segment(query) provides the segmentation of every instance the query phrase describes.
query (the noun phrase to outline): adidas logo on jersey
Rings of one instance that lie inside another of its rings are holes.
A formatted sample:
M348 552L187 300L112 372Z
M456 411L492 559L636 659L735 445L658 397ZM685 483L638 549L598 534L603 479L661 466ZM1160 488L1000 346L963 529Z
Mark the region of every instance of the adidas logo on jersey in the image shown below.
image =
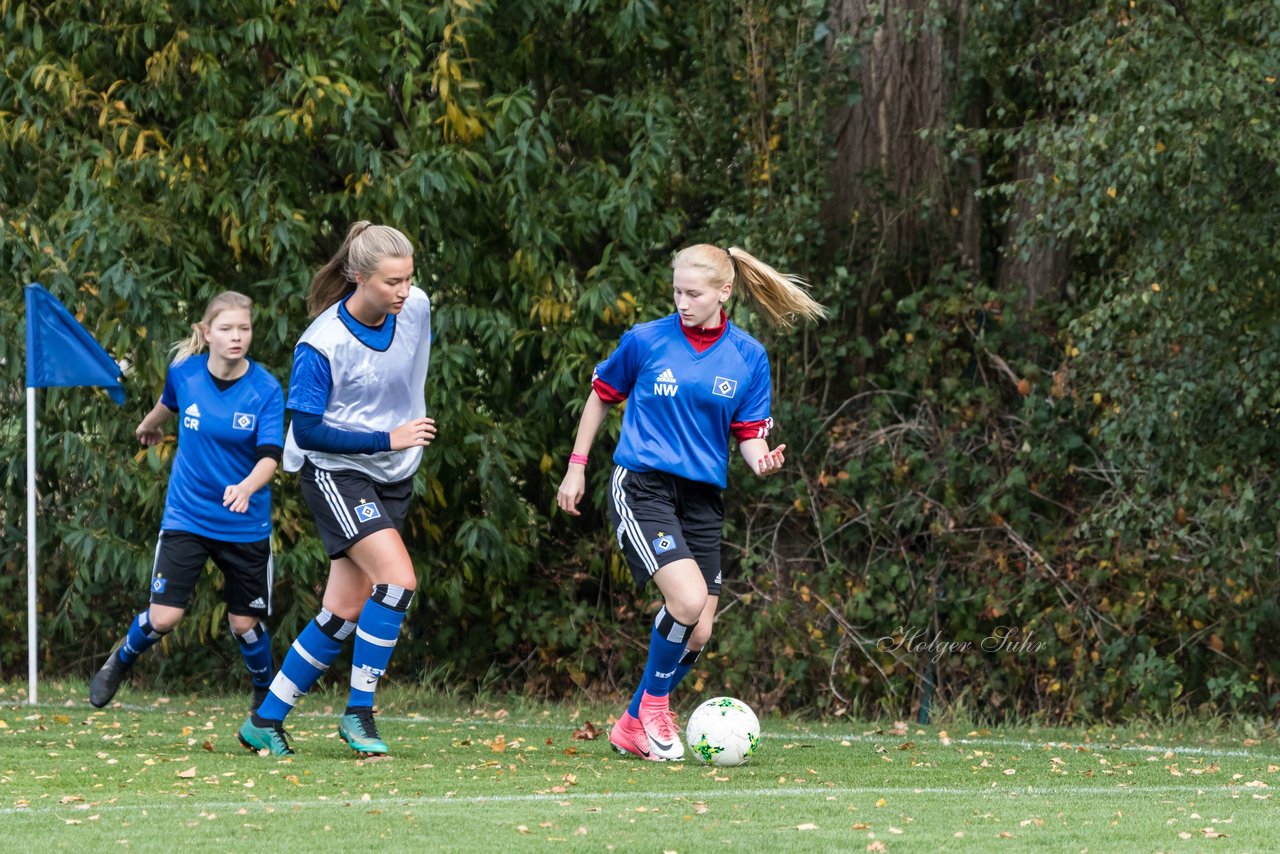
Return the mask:
M184 427L188 429L198 431L201 414L200 410L197 404L193 402L185 409L182 423Z
M265 602L262 597L256 597L249 605L250 608L259 609L263 609L267 607Z
M666 396L671 397L675 396L678 390L678 386L676 378L671 369L667 368L662 371L655 380L653 392L655 396Z
M186 415L197 418L201 417L201 413L197 404L194 402L186 408L185 413Z

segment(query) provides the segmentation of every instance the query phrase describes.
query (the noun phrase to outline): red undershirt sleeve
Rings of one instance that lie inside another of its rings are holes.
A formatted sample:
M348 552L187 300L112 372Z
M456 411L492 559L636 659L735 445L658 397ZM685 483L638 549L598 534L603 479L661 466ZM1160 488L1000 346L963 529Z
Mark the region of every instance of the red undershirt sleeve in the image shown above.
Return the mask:
M772 417L764 420L735 422L731 422L731 433L740 443L754 438L766 438L773 425Z
M615 405L622 402L626 399L626 395L619 392L603 380L593 375L592 384L593 389L601 400L606 404Z

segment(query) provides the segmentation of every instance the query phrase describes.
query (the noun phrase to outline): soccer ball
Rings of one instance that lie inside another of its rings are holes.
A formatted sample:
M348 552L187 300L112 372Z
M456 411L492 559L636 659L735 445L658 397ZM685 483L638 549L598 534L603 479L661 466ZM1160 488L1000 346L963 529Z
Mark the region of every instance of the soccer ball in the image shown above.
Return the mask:
M727 697L717 697L702 703L691 715L687 723L686 739L690 749L702 762L720 766L738 766L746 762L759 747L760 727L756 714L742 701Z

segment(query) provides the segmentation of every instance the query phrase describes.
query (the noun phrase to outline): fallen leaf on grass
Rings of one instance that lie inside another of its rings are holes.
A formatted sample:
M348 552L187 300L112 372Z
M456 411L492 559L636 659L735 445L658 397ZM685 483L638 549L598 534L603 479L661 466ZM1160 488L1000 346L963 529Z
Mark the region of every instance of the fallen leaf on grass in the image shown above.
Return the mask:
M519 825L516 829L519 833L523 834L527 834L531 833L530 828L525 825Z
M364 756L356 760L356 766L360 767L366 764L372 764L385 761L389 761L394 758L388 754L373 754Z
M813 823L803 823L796 826L795 825L795 829L801 831L815 830L819 829L817 825Z
M866 851L871 852L882 852L886 850L885 844L880 840L875 840L866 846Z
M600 731L593 725L591 721L586 720L582 727L575 729L571 737L576 740L594 740L599 737Z
M177 778L190 779L196 777L196 770L195 765L187 769L176 773Z

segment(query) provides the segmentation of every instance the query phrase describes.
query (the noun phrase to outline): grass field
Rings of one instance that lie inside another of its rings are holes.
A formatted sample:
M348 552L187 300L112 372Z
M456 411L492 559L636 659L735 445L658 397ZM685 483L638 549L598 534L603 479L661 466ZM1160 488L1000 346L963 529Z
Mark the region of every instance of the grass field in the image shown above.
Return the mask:
M693 763L648 763L614 755L604 734L594 741L573 738L589 719L603 730L609 710L513 703L472 709L392 685L380 693L380 727L394 755L378 761L358 760L335 734L344 695L320 692L305 699L288 724L298 756L282 759L247 754L235 740L246 697L170 697L122 689L117 707L94 711L87 703L83 684L42 685L40 707L20 706L17 686L0 686L0 850L77 850L285 850L596 851L942 851L971 850L1144 851L1275 851L1280 826L1274 788L1280 784L1280 745L1273 730L1197 731L1194 727L1057 730L1024 727L993 730L765 718L761 752L745 767L715 770Z

